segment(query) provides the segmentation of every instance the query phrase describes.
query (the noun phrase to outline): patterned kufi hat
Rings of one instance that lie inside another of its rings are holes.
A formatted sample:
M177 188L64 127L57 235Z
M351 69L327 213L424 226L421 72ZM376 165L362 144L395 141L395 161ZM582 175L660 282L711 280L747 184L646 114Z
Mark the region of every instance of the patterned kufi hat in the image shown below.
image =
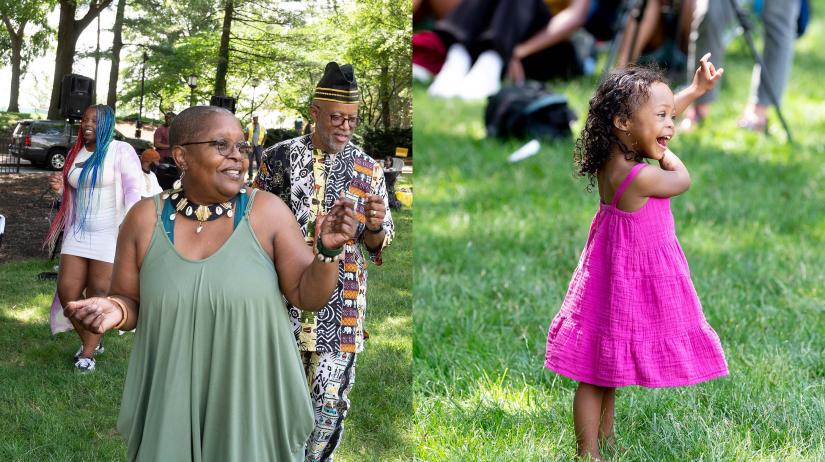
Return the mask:
M314 98L318 100L342 103L355 104L359 102L359 94L352 65L348 64L340 66L335 62L328 62L323 76L317 85L315 91Z

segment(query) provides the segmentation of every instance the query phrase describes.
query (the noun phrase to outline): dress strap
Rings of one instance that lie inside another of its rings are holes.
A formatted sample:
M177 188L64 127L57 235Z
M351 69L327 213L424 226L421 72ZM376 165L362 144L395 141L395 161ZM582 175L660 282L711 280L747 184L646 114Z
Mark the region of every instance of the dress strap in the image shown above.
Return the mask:
M615 207L618 203L623 193L630 184L641 169L648 165L642 162L633 167L621 184L615 193L612 201L611 206Z
M235 216L235 228L242 218L250 213L254 199L255 195L257 192L256 188L247 187L247 194L240 194L237 203L237 208Z

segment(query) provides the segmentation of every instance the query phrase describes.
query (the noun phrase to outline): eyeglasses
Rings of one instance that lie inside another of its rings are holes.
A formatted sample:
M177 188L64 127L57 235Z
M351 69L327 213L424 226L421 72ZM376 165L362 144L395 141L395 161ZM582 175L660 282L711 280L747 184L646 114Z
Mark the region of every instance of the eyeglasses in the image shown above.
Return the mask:
M361 118L357 116L351 117L345 117L337 113L333 113L328 115L330 121L332 125L337 127L342 126L344 122L348 122L350 127L354 129L362 122ZM315 106L319 112L324 112L317 106Z
M225 140L210 140L212 141L191 142L179 144L182 146L204 144L208 144L213 147L215 147L220 155L227 158L236 148L241 155L247 155L252 152L253 148L250 142L244 141L233 144L234 149L230 149L230 143Z
M348 118L344 117L339 114L330 114L329 118L332 125L337 127L342 126L344 122L348 122L350 127L353 129L357 128L361 121L361 118L357 116Z

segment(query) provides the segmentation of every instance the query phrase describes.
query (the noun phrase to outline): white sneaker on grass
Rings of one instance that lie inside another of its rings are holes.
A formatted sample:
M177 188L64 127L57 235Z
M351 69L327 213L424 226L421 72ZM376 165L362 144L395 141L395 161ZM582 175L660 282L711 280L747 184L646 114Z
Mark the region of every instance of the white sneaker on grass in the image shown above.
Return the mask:
M80 357L75 363L75 367L82 373L89 373L94 371L96 364L94 358L86 358Z

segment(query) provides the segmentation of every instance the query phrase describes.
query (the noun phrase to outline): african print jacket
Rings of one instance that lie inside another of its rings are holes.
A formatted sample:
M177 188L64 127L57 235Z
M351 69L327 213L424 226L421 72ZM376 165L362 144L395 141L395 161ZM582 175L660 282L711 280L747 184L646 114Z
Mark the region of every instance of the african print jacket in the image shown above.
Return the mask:
M253 186L277 195L289 205L297 220L305 237L314 226L315 214L318 204L312 205L318 190L323 194L322 210L329 210L343 191L362 198L368 193L382 196L387 211L383 225L386 233L382 248L390 243L394 235L394 227L389 207L384 175L380 164L349 142L342 152L334 156L314 150L310 134L279 143L265 150L259 173ZM363 243L364 227L363 201L358 201L355 212L359 222L356 239L345 245L343 259L339 260L339 277L337 287L326 306L318 312L302 311L287 303L295 334L300 351L335 352L359 352L363 349L367 283L367 267L363 251L367 251L371 260L377 265L382 265L381 248L371 252ZM315 164L320 160L323 156L324 167Z

